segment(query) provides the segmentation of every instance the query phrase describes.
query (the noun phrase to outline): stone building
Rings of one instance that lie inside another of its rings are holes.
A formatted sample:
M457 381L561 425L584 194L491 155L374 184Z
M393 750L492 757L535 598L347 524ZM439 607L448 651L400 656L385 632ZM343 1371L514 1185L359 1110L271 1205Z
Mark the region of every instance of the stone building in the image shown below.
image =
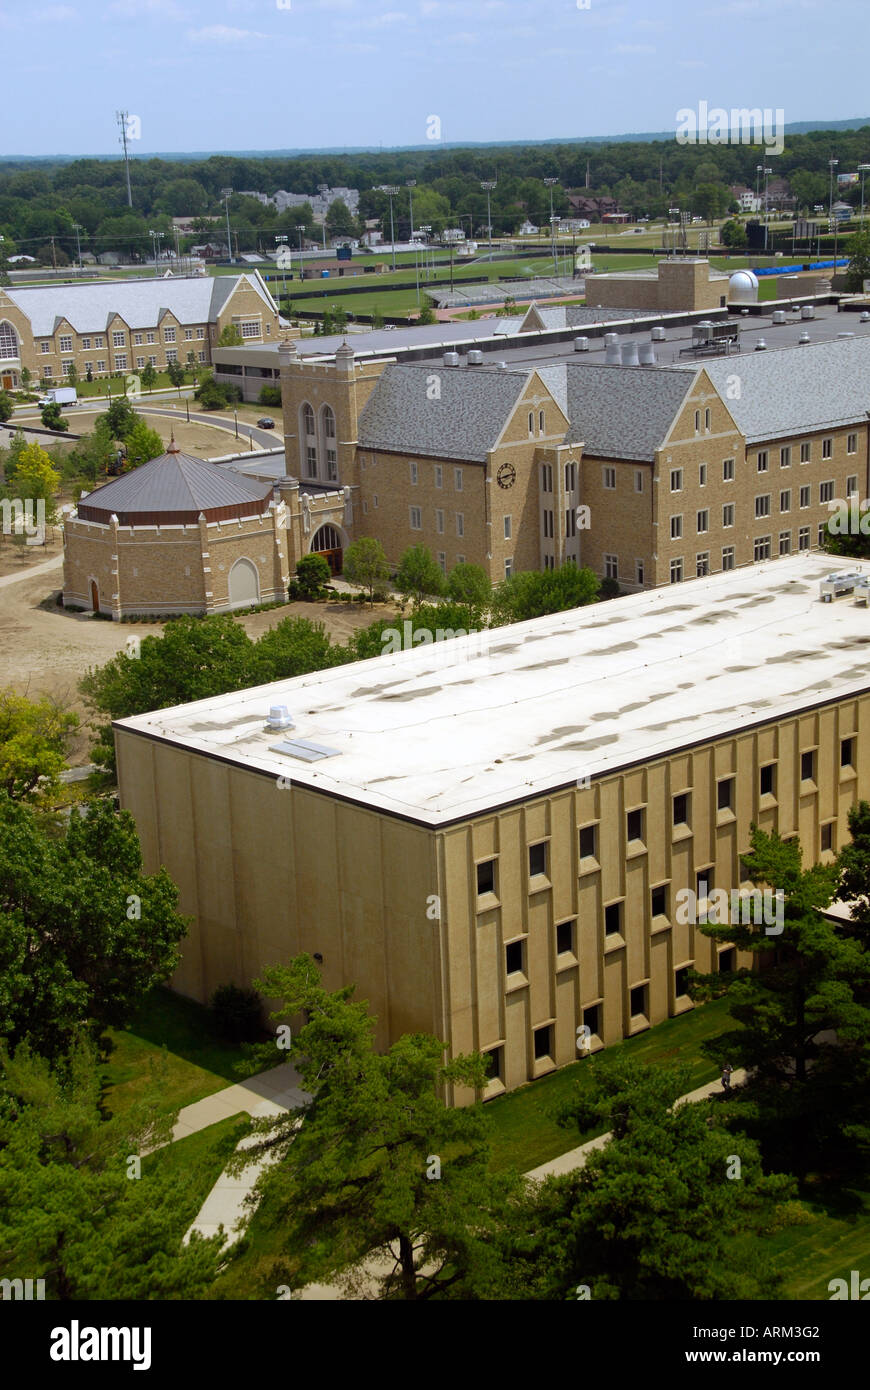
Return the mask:
M279 341L279 310L259 272L252 271L238 276L151 278L0 288L0 388L15 389L21 385L21 369L28 368L34 381L61 384L73 366L80 379L95 378L140 372L149 364L161 372L173 361L186 365L191 354L197 367L211 364L211 352L224 328L234 325L244 341L253 344Z
M77 509L64 523L64 606L109 613L115 621L132 614L164 615L218 613L286 599L289 576L287 510L270 483L245 478L210 463L181 453L173 440L163 455L81 497Z
M628 307L658 311L707 311L724 307L728 298L729 274L712 270L707 260L682 258L674 261L660 260L654 270L647 269L619 271L587 276L585 284L587 305L597 307Z
M693 1009L686 974L751 963L699 929L712 892L749 889L739 858L749 850L751 825L800 839L806 862L830 862L848 836L848 809L870 795L870 661L867 656L868 610L848 596L823 604L819 583L830 570L853 570L856 563L801 554L686 583L678 592L656 590L482 634L466 636L118 722L115 727L121 801L135 816L147 871L164 865L181 890L180 909L194 919L173 987L203 1003L224 982L245 985L303 950L321 959L325 987L355 986L376 1017L379 1047L420 1030L444 1039L452 1056L475 1049L490 1056L489 1099L577 1059L578 1030L586 1029L593 1051ZM270 709L284 705L294 727L269 727ZM680 912L689 891L697 910Z

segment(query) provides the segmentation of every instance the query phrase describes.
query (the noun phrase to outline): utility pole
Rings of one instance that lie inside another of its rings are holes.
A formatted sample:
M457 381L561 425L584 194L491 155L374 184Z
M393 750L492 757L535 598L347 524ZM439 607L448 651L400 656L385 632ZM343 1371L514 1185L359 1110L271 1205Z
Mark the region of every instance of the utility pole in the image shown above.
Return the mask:
M56 272L57 267L56 254L55 239L53 235L51 238L51 246L53 263L53 267Z
M410 230L411 240L414 245L416 293L418 310L421 306L420 301L419 266L417 248L414 236L413 195L413 190L416 186L417 180L410 179L405 182L409 192Z
M555 224L553 202L553 188L558 182L557 178L544 178L544 184L550 188L550 214L551 236L552 250L554 266L554 274L558 276L558 269L556 257Z
M81 253L80 242L80 232L82 229L80 224L73 223L73 228L76 234L77 248L77 255L78 267L81 272L82 269Z
M119 142L122 144L126 175L127 197L128 206L132 207L132 197L130 177L129 158L127 143L127 124L129 116L127 111L116 111L116 120L119 126L121 133Z
M585 186L588 191L590 184L590 161L587 157L586 168L586 173Z
M397 186L391 185L382 185L379 190L387 194L389 198L390 208L391 243L392 255L392 271L396 272L395 236L394 229L393 206L393 198L398 194L399 190Z
M497 185L495 180L485 180L481 182L481 189L486 192L487 198L488 240L488 244L491 261L492 257L492 232L491 209L491 193Z
M225 202L226 218L227 240L227 252L228 258L232 263L232 243L230 229L229 199L233 192L233 188L223 188L221 191L221 197Z

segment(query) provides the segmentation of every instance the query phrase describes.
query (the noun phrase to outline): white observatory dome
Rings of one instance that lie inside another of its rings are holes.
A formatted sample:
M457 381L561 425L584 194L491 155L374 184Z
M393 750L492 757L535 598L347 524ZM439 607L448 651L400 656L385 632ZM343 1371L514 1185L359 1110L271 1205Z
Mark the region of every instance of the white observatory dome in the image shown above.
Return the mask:
M750 270L744 269L733 272L729 278L729 302L740 304L756 303L758 299L759 282L757 276Z

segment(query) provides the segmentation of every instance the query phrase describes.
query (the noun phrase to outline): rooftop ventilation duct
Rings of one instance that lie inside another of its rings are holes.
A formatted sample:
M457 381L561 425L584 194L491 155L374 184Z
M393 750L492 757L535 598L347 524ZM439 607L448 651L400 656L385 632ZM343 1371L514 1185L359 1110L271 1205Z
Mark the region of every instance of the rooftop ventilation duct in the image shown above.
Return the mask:
M755 346L755 351L763 351L767 349L766 341L761 337L757 342Z
M666 341L666 331L664 327L660 326L654 326L651 331L651 341Z
M787 320L786 312L783 310L775 310L773 314L773 323L776 325L781 325L786 324Z
M811 342L810 336L808 332L805 331L800 334L799 340L799 345L805 345Z
M640 365L647 366L655 365L656 361L656 356L654 347L652 343L641 343L638 348L639 360Z
M605 363L608 365L620 365L621 361L620 348L618 342L606 344L605 355Z
M609 332L604 335L604 340L605 346L610 346L619 342L619 335L614 332Z
M581 336L574 339L573 347L575 352L586 352L590 350L590 339L585 336Z
M812 305L803 305L800 310L801 318L807 320L815 318L815 307Z
M639 365L638 344L634 341L621 344L621 364L624 366L634 366Z
M860 315L859 322L870 322L870 311L863 310Z
M460 364L460 359L459 354L455 351L448 351L444 353L443 364L446 367L457 368Z
M854 332L850 331L842 331L837 334L837 339L842 339L846 338L850 339L855 337Z
M468 365L482 365L484 359L483 352L478 349L473 349L468 351L467 359Z
M280 730L288 728L294 728L295 726L289 712L288 706L284 705L270 706L268 719L267 723L270 730Z

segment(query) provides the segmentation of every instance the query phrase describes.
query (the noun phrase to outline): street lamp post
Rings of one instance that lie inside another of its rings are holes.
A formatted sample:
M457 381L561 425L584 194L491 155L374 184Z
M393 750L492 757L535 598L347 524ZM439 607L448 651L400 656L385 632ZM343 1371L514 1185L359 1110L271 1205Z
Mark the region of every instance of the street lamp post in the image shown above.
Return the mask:
M861 174L861 219L862 225L864 220L865 207L864 188L865 174L870 168L870 163L861 163L856 167Z
M395 241L393 207L393 198L398 194L399 190L397 186L391 185L382 185L379 190L388 195L390 204L391 247L392 253L392 269L394 273L396 269Z
M553 177L543 179L544 183L550 190L550 215L551 239L554 267L554 274L558 275L558 268L556 258L555 225L553 201L553 188L558 184L558 179Z
M492 232L491 209L491 193L497 185L496 180L483 180L480 185L482 190L486 192L487 198L487 215L488 237L488 244L491 260L492 254Z
M326 249L326 211L323 212L324 220L322 226L322 239L324 252ZM329 191L329 185L325 183L318 184L318 190L323 200L323 196Z
M283 291L285 299L287 294L286 287L286 258L281 257L281 264ZM274 239L277 244L282 245L286 247L286 237L282 235L280 236L276 235Z
M158 273L158 263L159 241L163 239L164 234L153 230L149 230L149 235L152 240L154 252L155 278Z
M419 229L424 235L426 239L425 248L426 246L426 258L424 261L424 274L428 273L428 260L429 236L432 231L432 226L429 224L423 224Z
M233 192L233 188L223 188L220 195L225 202L227 233L227 244L228 258L231 264L233 260L230 228L229 199Z
M415 244L414 237L413 196L413 190L416 186L417 180L410 179L405 182L409 192L410 228L411 241L414 245L416 290L417 304L418 310L421 306L420 301L419 267L416 243Z
M768 185L769 177L773 171L770 167L765 167L763 172L765 181L764 187L765 191L764 197L765 201L765 242L764 247L766 253L768 249L769 221L769 204Z
M837 228L834 223L833 210L833 187L834 171L840 160L831 158L829 161L829 231L833 228L835 237L834 250L834 264L833 271L836 275L837 243Z
M80 224L74 223L73 228L76 234L77 248L77 255L78 267L81 273L83 268L81 259L80 236L81 227Z

